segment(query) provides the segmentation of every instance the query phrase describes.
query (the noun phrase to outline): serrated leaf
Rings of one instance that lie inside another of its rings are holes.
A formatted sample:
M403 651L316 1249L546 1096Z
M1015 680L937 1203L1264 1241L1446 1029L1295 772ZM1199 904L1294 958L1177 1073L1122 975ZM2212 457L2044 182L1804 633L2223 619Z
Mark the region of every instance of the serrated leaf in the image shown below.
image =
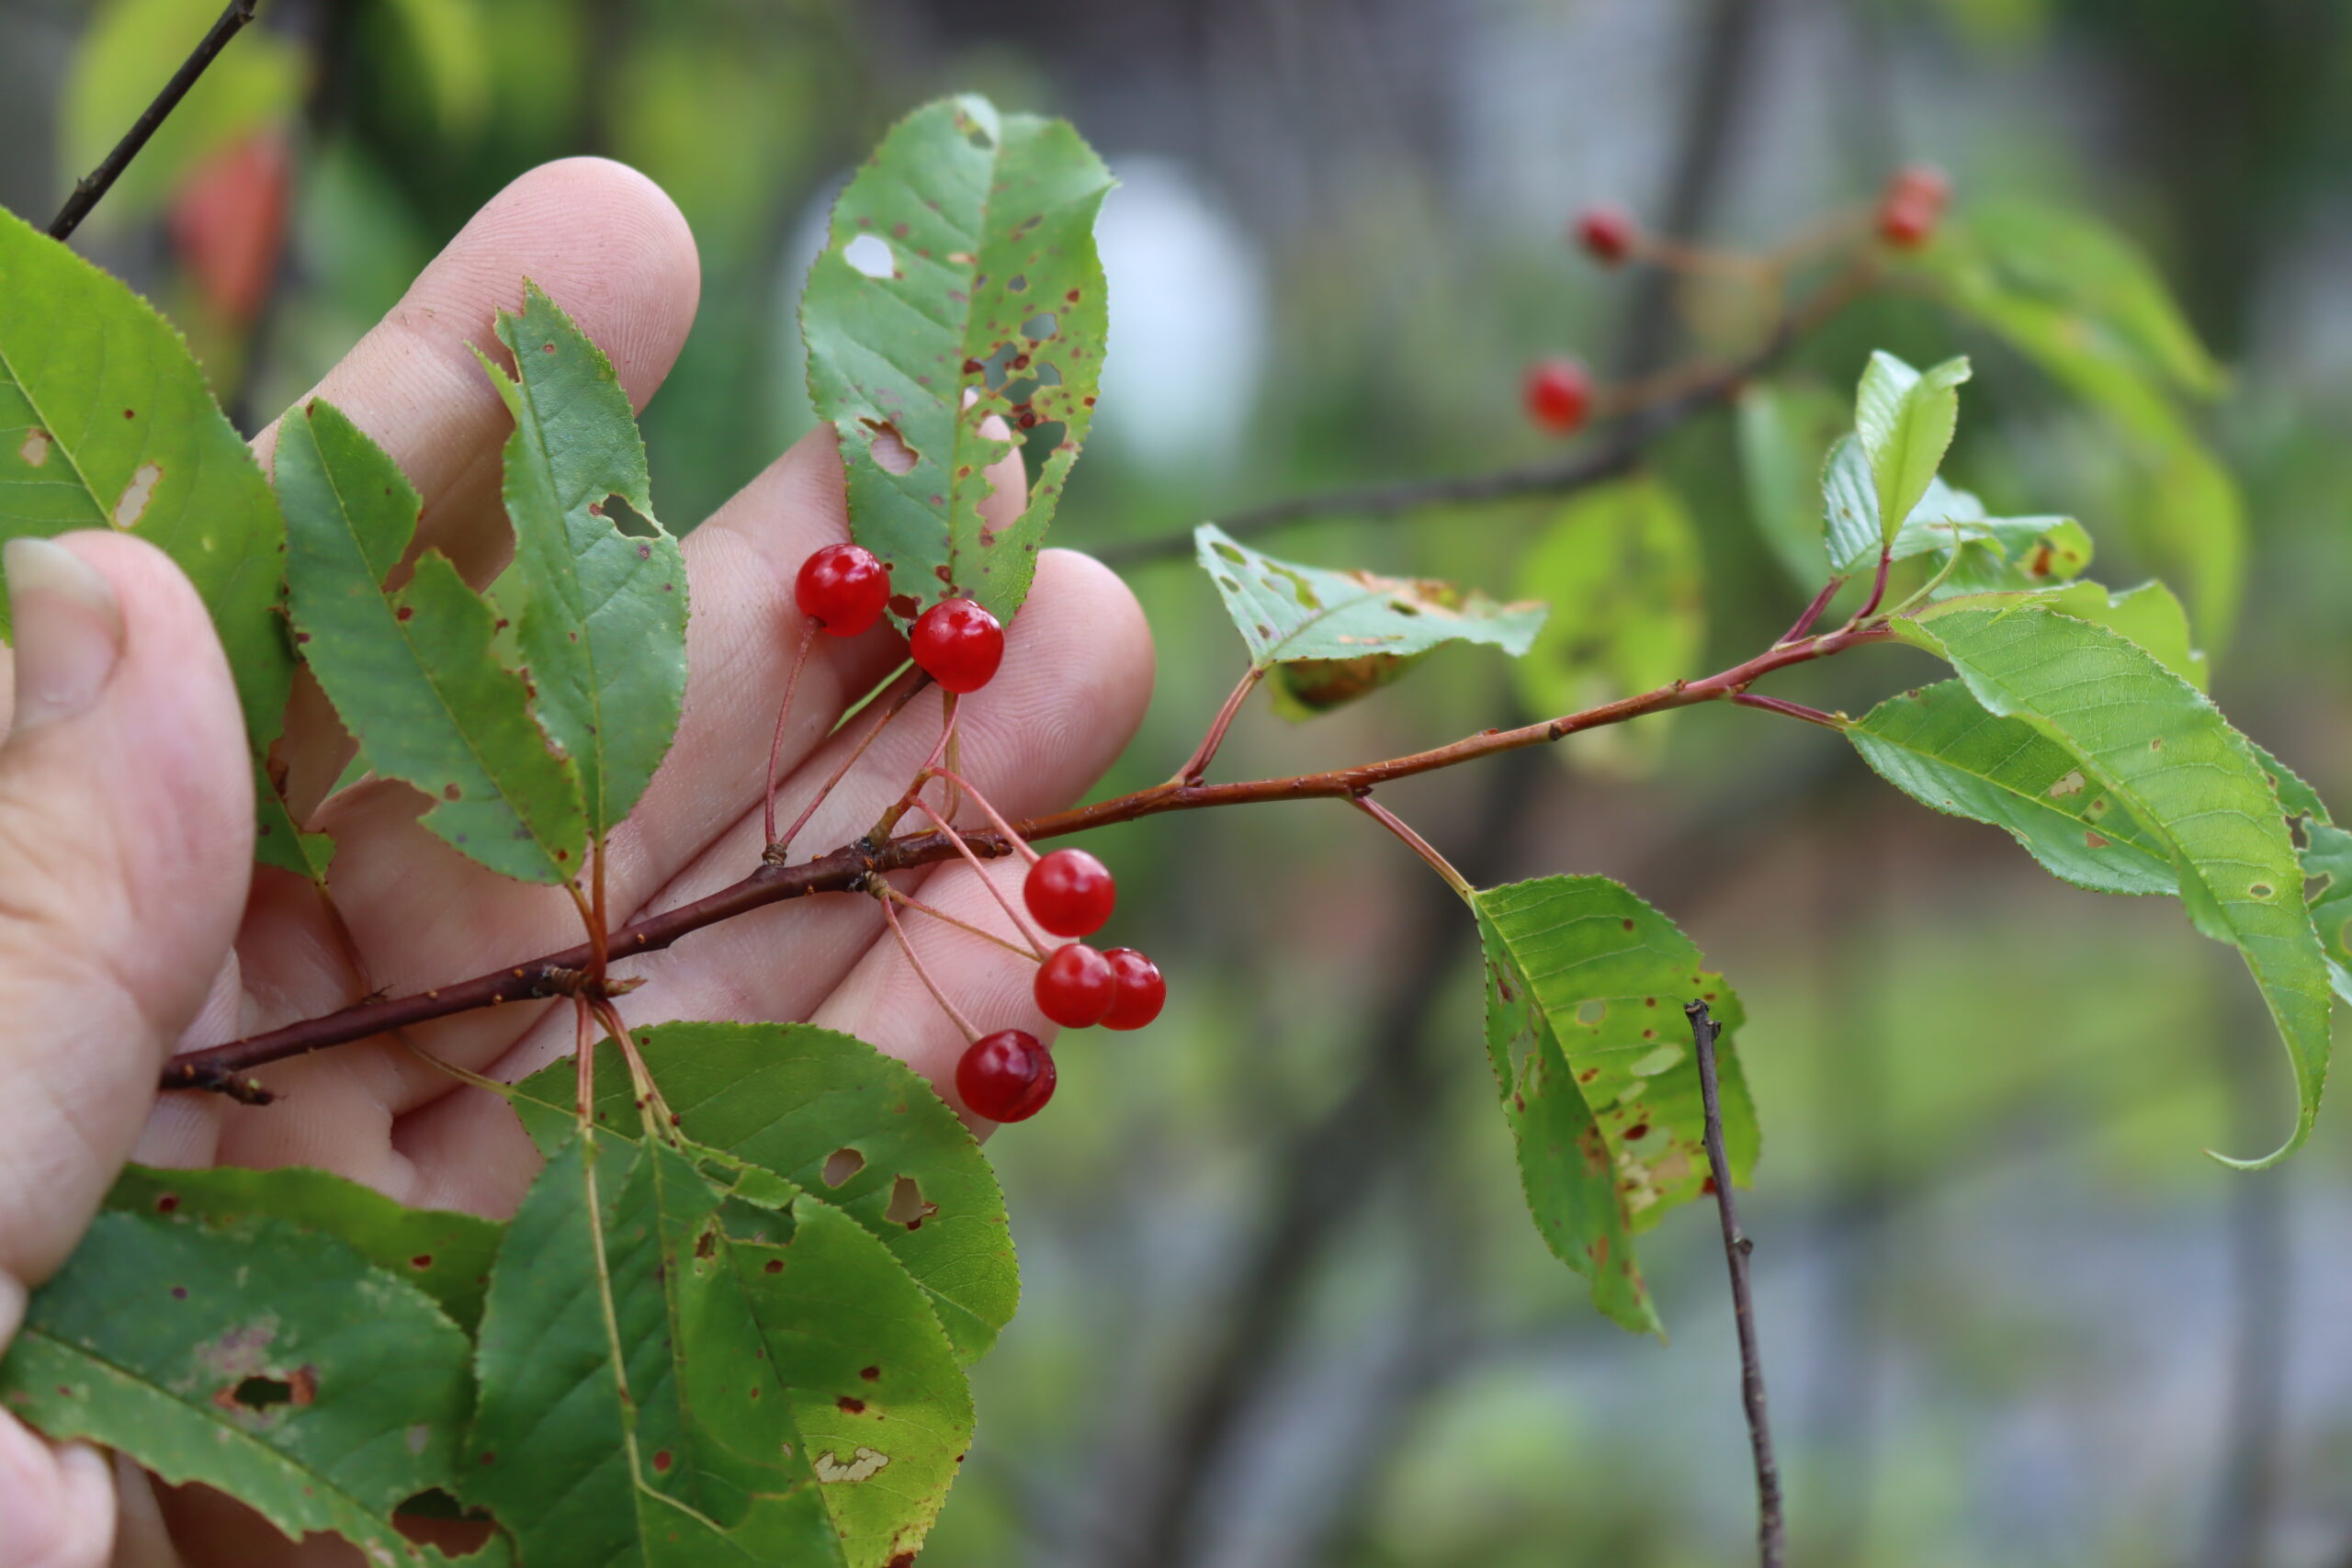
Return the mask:
M245 719L256 784L259 859L304 875L323 874L326 846L300 843L268 778L266 754L281 730L294 666L279 612L285 534L275 499L249 451L211 399L203 376L176 333L129 288L5 211L0 211L0 538L110 527L132 532L168 553L194 583L222 640ZM0 634L6 631L6 604L0 604Z
M919 1073L852 1036L810 1026L687 1021L637 1030L635 1042L687 1138L774 1172L847 1215L879 1238L928 1295L958 1354L968 1362L988 1349L1018 1304L1018 1272L1001 1193L975 1139ZM577 1068L567 1058L517 1084L515 1108L542 1149L552 1148L571 1122ZM597 1123L614 1136L629 1136L638 1125L628 1079L616 1047L606 1042L596 1049Z
M1878 513L1883 528L1891 528L1909 514L1926 492L1951 441L1957 420L1959 385L1970 377L1969 362L1957 356L1920 372L1887 352L1874 351L1858 387L1855 434L1871 471Z
M2086 778L2168 848L2191 920L2201 932L2239 948L2265 998L2287 1049L2298 1088L2295 1131L2281 1148L2254 1165L2271 1164L2300 1145L2310 1131L2325 1076L2329 1046L2329 976L2302 891L2302 873L2278 798L2254 750L2199 691L2129 639L2103 626L2030 603L2007 609L1967 606L1893 623L1901 637L1950 660L1978 701L1992 714L2023 719L2072 753Z
M1633 1253L1632 1237L1674 1207L1711 1190L1697 1066L1682 1006L1694 998L1707 1000L1728 1043L1745 1020L1739 1000L1673 922L1620 885L1600 876L1555 876L1480 891L1474 899L1487 960L1488 1051L1517 1145L1523 1188L1537 1226L1555 1256L1591 1280L1597 1307L1635 1331L1662 1332ZM1754 1113L1734 1049L1719 1048L1718 1073L1727 1154L1736 1181L1746 1182L1758 1147Z
M2089 782L2073 752L2024 720L1990 715L1962 682L1953 679L1888 699L1849 726L1847 733L1866 761L1883 777L1928 807L2005 829L2052 874L2076 886L2116 894L2177 894L2179 887L2169 844L2139 825L2107 792Z
M2300 855L2306 881L2321 885L2308 896L2308 905L2327 959L2333 987L2337 997L2352 1002L2352 833L2335 823L2327 807L2308 784L2259 744L2249 742L2290 820L2301 819L2304 840Z
M1688 512L1674 492L1654 477L1638 477L1591 489L1566 503L1521 562L1516 586L1527 599L1549 604L1549 615L1512 673L1527 707L1539 715L1567 714L1654 689L1689 672L1705 649L1702 551ZM1661 714L1644 726L1606 728L1566 738L1562 753L1571 761L1618 775L1645 772L1661 759L1666 733Z
M1792 582L1809 594L1820 586L1824 571L1818 487L1830 448L1851 426L1849 404L1825 388L1808 383L1781 384L1757 382L1744 389L1736 401L1736 432L1743 479L1751 519Z
M1950 529L1927 526L1926 533L1947 535L1936 547L1941 581L1930 589L1930 598L1942 599L1971 593L2036 590L2075 580L2088 567L2095 553L2089 533L2073 519L2054 515L2015 518L1984 518L1958 546L1959 558L1947 573L1940 571L1951 552ZM1931 485L1931 499L1941 482ZM1972 501L1965 491L1952 492ZM1905 542L1898 537L1898 550Z
M291 1538L323 1530L345 1537L378 1564L441 1562L441 1554L410 1542L389 1522L393 1506L421 1491L449 1487L471 1396L466 1337L421 1290L368 1262L344 1241L276 1219L249 1215L224 1222L107 1210L98 1215L63 1270L31 1296L24 1326L0 1367L0 1404L56 1439L82 1438L117 1449L174 1484L198 1481L245 1502Z
M274 478L288 525L289 611L299 648L357 744L366 768L413 785L432 802L423 824L475 861L503 874L531 882L558 884L578 874L584 857L586 828L578 773L570 759L554 753L530 714L524 680L500 665L492 652L496 616L438 550L424 551L403 587L384 588L413 538L420 500L391 458L334 407L316 399L281 420Z
M735 1274L732 1246L716 1222L719 1197L681 1151L662 1144L628 1144L588 1132L558 1149L523 1200L492 1268L477 1357L481 1395L465 1446L463 1497L492 1511L513 1535L525 1563L840 1563L810 1462Z
M2164 667L2201 692L2208 687L2211 665L2202 652L2192 646L2186 611L2167 586L2153 581L2124 591L2111 592L2098 582L2079 581L2053 589L1995 592L1951 597L1917 613L1918 621L1931 623L1947 613L1981 609L2001 611L2026 606L2037 606L2106 627L2134 643Z
M484 356L483 364L517 425L505 446L504 501L515 532L519 641L541 727L577 767L591 839L600 842L637 802L674 738L685 684L686 577L678 541L653 520L642 440L610 361L536 285L528 285L523 313L500 312L497 331L519 367L519 382ZM617 496L647 522L650 534L624 534L604 513L605 502Z
M249 28L216 57L97 206L85 227L118 231L155 210L199 164L256 131L300 117L310 65L300 39L270 28ZM61 186L69 186L103 160L178 69L223 9L215 0L113 0L98 7L72 57L60 107Z
M503 1225L466 1213L407 1208L362 1185L322 1170L298 1167L254 1170L226 1167L194 1169L155 1169L133 1164L124 1168L105 1200L107 1209L137 1213L170 1213L220 1224L265 1215L334 1236L379 1268L431 1296L458 1326L470 1333L479 1320L485 1282Z
M1429 580L1396 579L1361 571L1340 572L1278 560L1235 542L1215 525L1202 525L1195 533L1198 561L1213 580L1259 671L1295 660L1351 660L1373 654L1406 658L1455 640L1488 644L1517 657L1526 652L1544 621L1545 606L1529 603L1500 604L1480 593Z
M835 424L847 477L852 535L892 567L896 611L908 615L918 603L962 592L1009 622L1025 597L1055 505L1090 426L1105 339L1105 287L1091 229L1112 177L1067 121L999 113L982 98L965 96L931 103L897 124L836 203L826 247L814 264L801 306L811 400L819 417ZM979 506L994 491L987 469L1017 446L1029 457L1030 492L1017 522L991 529ZM1010 440L982 429L1001 419Z

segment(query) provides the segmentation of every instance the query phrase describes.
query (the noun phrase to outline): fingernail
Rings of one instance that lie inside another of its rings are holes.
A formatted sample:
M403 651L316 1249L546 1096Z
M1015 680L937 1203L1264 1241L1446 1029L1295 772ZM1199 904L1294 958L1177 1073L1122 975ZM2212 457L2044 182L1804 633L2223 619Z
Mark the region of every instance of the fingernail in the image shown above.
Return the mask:
M20 537L6 541L0 560L6 581L15 658L15 729L22 730L84 712L96 701L119 660L124 637L119 603L107 580L73 552L46 538Z

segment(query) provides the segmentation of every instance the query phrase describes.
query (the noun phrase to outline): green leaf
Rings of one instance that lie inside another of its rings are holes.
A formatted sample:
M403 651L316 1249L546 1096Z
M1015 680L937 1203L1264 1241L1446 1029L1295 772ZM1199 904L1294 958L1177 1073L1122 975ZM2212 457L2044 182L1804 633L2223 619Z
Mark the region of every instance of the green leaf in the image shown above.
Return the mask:
M247 1503L289 1537L333 1531L385 1565L445 1561L405 1540L389 1522L395 1505L422 1491L454 1486L455 1457L472 1398L466 1337L421 1290L369 1262L340 1239L254 1214L224 1221L115 1211L100 1213L63 1270L31 1296L24 1326L0 1367L0 1404L56 1439L82 1438L117 1449L174 1484L198 1481Z
M2262 746L2249 742L2270 781L2290 820L2301 819L2304 840L2301 859L2306 882L2321 884L2307 901L2327 960L2335 995L2352 1002L2352 834L2335 823L2327 807L2310 785Z
M1811 383L1776 384L1758 382L1745 388L1736 402L1736 434L1747 499L1752 521L1794 584L1809 594L1821 585L1825 570L1818 489L1829 450L1850 427L1850 411L1845 401L1825 388Z
M2129 639L2171 672L2202 692L2209 689L2211 671L2205 654L2192 646L2188 614L2177 596L2163 583L2152 581L2114 593L2094 582L2080 582L2043 597L2047 608L2103 626Z
M1833 444L1824 462L1821 479L1824 545L1833 570L1849 573L1874 561L1882 550L1893 547L1882 528L1875 480L1866 454L1858 437L1849 434Z
M925 1291L959 1356L969 1361L988 1349L1018 1304L1018 1273L1001 1194L977 1142L920 1074L853 1036L810 1026L688 1021L637 1030L636 1043L686 1137L781 1175L876 1235ZM566 1058L518 1084L515 1108L541 1149L552 1148L571 1123L577 1067ZM616 1047L608 1042L597 1047L596 1119L612 1135L628 1136L638 1125L628 1079Z
M491 1509L513 1535L524 1562L839 1563L808 1454L735 1274L733 1247L716 1221L720 1198L678 1149L614 1141L593 1133L572 1138L549 1159L512 1221L492 1273L478 1350L481 1401L466 1442L463 1497Z
M1948 660L1988 712L2021 719L2071 752L2091 787L2106 795L2168 848L2192 923L2202 932L2240 949L2280 1031L2296 1079L2299 1108L2293 1133L2282 1147L2255 1165L2271 1164L2301 1145L2316 1114L2329 1049L2329 976L2302 891L2302 873L2283 810L2260 759L2202 694L2137 645L2103 626L2030 603L2001 610L1956 601L1894 624L1901 637Z
M257 1171L227 1167L171 1170L126 1166L105 1200L107 1209L143 1213L171 1213L220 1224L264 1215L334 1236L376 1266L424 1292L461 1327L470 1332L479 1321L486 1279L503 1225L463 1212L409 1209L362 1185L322 1170L292 1166Z
M1859 384L1856 405L1856 434L1871 472L1879 516L1886 528L1905 518L1925 494L1953 437L1958 412L1957 386L1970 378L1970 365L1963 356L1947 360L1921 373L1889 353L1874 352Z
M257 131L299 117L311 65L297 37L266 27L249 27L215 59L93 212L85 228L116 231L156 210L201 163ZM72 58L61 105L62 183L69 186L103 161L176 71L223 9L217 0L113 0L98 7Z
M1590 490L1566 502L1521 562L1517 586L1529 600L1548 603L1551 612L1513 673L1524 703L1535 714L1566 714L1663 686L1690 671L1705 649L1702 551L1688 512L1671 490L1654 478L1641 476ZM1567 738L1563 755L1607 773L1637 773L1657 764L1667 735L1659 716L1643 726L1607 728Z
M1091 230L1112 178L1068 122L998 113L983 99L968 96L933 102L897 124L835 204L827 247L814 264L801 306L811 400L819 417L835 424L847 473L852 535L891 566L901 615L926 599L967 594L1009 622L1026 596L1044 534L1091 423L1105 338L1105 288ZM1030 491L1018 522L992 529L979 509L994 489L986 470L1017 446L1028 456ZM982 428L1000 419L1011 440Z
M1373 653L1402 659L1455 640L1489 644L1515 656L1526 653L1545 618L1544 606L1527 603L1501 604L1477 592L1427 580L1394 579L1361 571L1341 572L1283 562L1237 543L1213 524L1196 529L1198 561L1213 579L1258 671L1297 660L1352 660Z
M187 574L206 605L230 660L254 761L262 861L302 874L323 874L324 843L300 844L266 774L266 754L281 729L294 665L279 613L285 534L277 503L244 443L220 413L178 334L127 287L0 210L0 537L51 536L82 528L123 528L161 547Z
M1888 781L1933 809L2003 828L2054 875L2077 886L2111 894L2177 894L2178 884L2169 843L2144 829L2107 792L2089 782L2072 751L2022 719L1993 716L1955 679L1888 699L1849 726L1848 735L1868 763Z
M1621 1325L1638 1331L1662 1332L1633 1253L1632 1237L1672 1208L1711 1190L1697 1068L1683 1005L1694 998L1706 1000L1724 1031L1718 1064L1726 1150L1736 1181L1746 1182L1758 1149L1755 1116L1731 1040L1746 1017L1736 997L1673 922L1620 885L1600 876L1555 876L1480 891L1474 899L1487 961L1488 1051L1517 1148L1523 1187L1536 1225L1555 1256L1591 1280L1596 1306Z
M492 648L496 616L437 549L424 552L405 586L384 588L413 540L421 501L394 462L337 410L315 400L282 419L274 478L288 525L289 612L300 650L357 743L366 768L415 786L432 802L423 824L479 863L505 875L537 883L560 883L579 873L585 851L585 824L579 778L570 760L553 753L529 711L525 682L498 663Z
M529 285L523 313L500 312L497 331L519 367L519 384L484 355L482 362L516 423L505 449L504 500L515 531L519 637L542 727L578 768L590 835L598 842L630 811L670 747L682 708L685 680L686 576L678 542L653 520L644 452L628 400L608 359L536 285ZM646 521L650 533L625 534L603 512L616 496Z
M1959 559L1930 591L1931 598L1949 598L1969 593L2036 590L2075 580L2089 566L2095 550L2088 532L2073 519L2054 515L2001 519L1984 518L1965 529L1970 536L1958 545ZM1936 545L1939 570L1950 558L1952 529L1926 525L1923 533L1945 535ZM1940 479L1930 487L1930 501L1942 487ZM1906 540L1898 536L1897 550L1902 553ZM1903 535L1912 534L1913 523L1907 520ZM1950 493L1974 502L1963 491Z

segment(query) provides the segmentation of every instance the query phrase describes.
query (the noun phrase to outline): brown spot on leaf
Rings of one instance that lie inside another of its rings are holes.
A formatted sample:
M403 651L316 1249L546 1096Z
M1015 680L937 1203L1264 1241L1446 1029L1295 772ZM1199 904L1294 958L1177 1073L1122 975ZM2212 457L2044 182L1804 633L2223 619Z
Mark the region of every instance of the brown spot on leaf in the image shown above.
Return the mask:
M772 1275L783 1271L784 1264L782 1259L772 1258L763 1265L763 1272Z
M876 1366L869 1366L861 1370L859 1376L865 1381L871 1382L877 1381L880 1375L880 1368Z
M671 1452L666 1450L657 1450L652 1459L653 1467L657 1473L669 1472L673 1461Z
M852 1396L844 1395L837 1398L837 1405L842 1412L853 1415L865 1413L866 1406L864 1401Z
M19 458L28 467L38 468L46 464L54 440L46 430L36 427L28 430L18 452Z
M153 462L140 464L112 511L111 520L115 528L127 530L135 526L141 519L162 476L162 468Z

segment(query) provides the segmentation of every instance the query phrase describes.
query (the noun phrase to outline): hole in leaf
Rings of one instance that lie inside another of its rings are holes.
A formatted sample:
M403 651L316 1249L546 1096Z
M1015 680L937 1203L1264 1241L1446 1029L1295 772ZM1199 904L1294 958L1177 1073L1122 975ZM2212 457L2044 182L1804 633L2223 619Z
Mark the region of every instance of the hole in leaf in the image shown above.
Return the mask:
M860 422L871 432L868 450L877 466L894 476L902 476L911 471L920 460L920 454L907 443L896 425L889 422L862 418Z
M111 522L119 529L130 529L139 523L162 476L162 469L156 463L149 462L139 466L112 512Z
M862 1170L865 1163L865 1156L857 1149L843 1147L837 1150L828 1156L822 1168L822 1179L827 1188L838 1188Z
M924 1220L939 1213L938 1205L925 1201L917 1182L909 1177L899 1176L894 1183L891 1199L885 1217L892 1223L902 1224L910 1230L919 1228Z
M1028 282L1024 273L1013 276L1006 284L1007 292L1021 293L1027 291Z
M1022 335L1033 342L1043 342L1054 336L1058 329L1057 316L1051 312L1043 312L1029 319L1022 327Z
M991 137L976 120L964 119L960 127L967 141L974 148L980 151L991 151L995 145Z
M888 279L896 275L895 257L888 242L876 235L862 234L852 239L842 251L843 259L856 271L868 278Z
M1578 1004L1576 1013L1577 1022L1588 1025L1597 1025L1605 1018L1609 1005L1603 1000L1589 999Z
M228 1392L229 1402L249 1410L266 1410L278 1405L307 1406L315 1399L317 1379L314 1368L304 1366L284 1379L262 1375L247 1376Z

